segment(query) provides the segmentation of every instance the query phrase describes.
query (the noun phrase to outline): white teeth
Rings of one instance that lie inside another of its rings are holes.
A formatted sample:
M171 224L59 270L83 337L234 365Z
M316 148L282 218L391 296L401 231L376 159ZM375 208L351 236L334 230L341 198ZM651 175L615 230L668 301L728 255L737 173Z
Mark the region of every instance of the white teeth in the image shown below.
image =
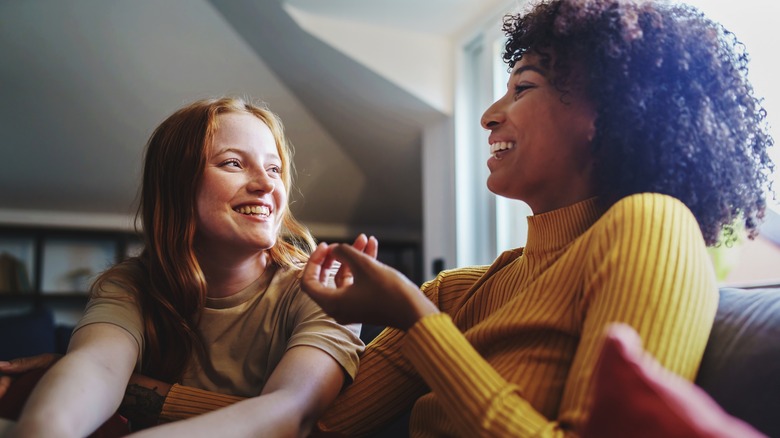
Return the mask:
M516 145L514 142L497 142L490 145L490 151L491 155L495 156L496 153L500 151L513 149Z
M270 209L266 206L261 206L256 205L252 206L242 206L236 208L233 210L241 214L266 216L270 215Z

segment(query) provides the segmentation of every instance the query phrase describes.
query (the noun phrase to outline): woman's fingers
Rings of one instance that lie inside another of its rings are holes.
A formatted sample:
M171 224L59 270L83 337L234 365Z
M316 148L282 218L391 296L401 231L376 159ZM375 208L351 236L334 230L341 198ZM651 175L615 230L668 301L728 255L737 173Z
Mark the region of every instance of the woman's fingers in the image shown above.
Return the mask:
M378 240L373 236L367 237L365 234L361 233L356 239L352 246L353 248L366 254L373 258L376 258L378 253Z
M362 232L355 240L351 246L356 250L362 252L374 259L376 259L378 252L378 241L374 236L368 237ZM342 263L335 277L335 283L338 288L351 285L353 282L354 277L352 272L348 263Z
M363 251L366 254L372 258L376 259L378 254L378 240L374 236L368 237L367 243Z
M341 288L353 284L353 276L348 264L341 263L335 275L334 280L337 288ZM355 248L361 251L364 249L368 241L368 239L365 234L361 233L355 240L352 245ZM330 255L333 255L332 251Z
M12 377L7 375L0 375L0 398L2 398L5 394L10 386L12 382Z
M63 355L52 353L45 353L40 355L18 358L8 361L0 361L0 372L14 374L29 371L34 369L45 368L57 361Z
M35 356L18 358L8 361L0 361L0 399L4 396L14 379L13 374L21 374L33 370L45 368L49 367L62 357L62 354L52 353L45 353Z
M302 276L302 284L310 286L315 284L325 282L321 275L327 272L327 270L323 269L323 264L327 257L328 249L328 245L324 243L320 243L311 254L304 268Z
M364 233L360 233L356 238L352 245L355 248L361 251L363 251L367 244L369 240L367 236Z
M349 269L356 275L360 272L365 272L374 261L375 258L349 245L340 245L333 249L334 256L336 256L337 260L349 266Z
M353 283L354 279L352 272L349 267L346 263L342 263L339 268L335 275L334 280L336 288L340 288L351 285Z

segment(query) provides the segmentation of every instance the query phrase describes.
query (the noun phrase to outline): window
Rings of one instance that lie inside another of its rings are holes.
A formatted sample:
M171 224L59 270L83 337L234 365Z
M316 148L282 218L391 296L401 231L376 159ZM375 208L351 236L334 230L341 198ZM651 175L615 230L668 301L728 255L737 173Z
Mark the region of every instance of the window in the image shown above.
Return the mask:
M526 218L531 210L524 203L496 196L487 190L486 183L488 172L486 162L489 156L488 133L480 127L479 121L484 110L499 96L504 94L508 77L507 65L502 62L501 55L505 38L501 31L502 12L489 21L476 36L463 46L462 74L456 99L455 123L456 129L456 157L455 170L457 227L457 266L490 264L501 251L525 245ZM517 2L513 2L507 6L506 11L518 10Z
M776 33L774 29L780 9L780 5L773 0L741 0L737 2L726 0L688 0L684 2L699 9L710 18L723 24L725 28L734 33L745 46L750 57L749 76L757 96L763 98L771 132L777 144L769 151L776 165L774 177L776 189L780 181L780 147L777 143L780 138L780 86L777 81L780 76L780 61L776 55ZM780 213L780 201L769 196L770 202L775 212Z
M736 2L721 0L689 0L685 2L698 8L710 18L723 24L725 28L734 33L744 45L750 57L749 76L757 96L764 99L763 104L766 111L771 133L776 142L780 139L780 88L776 79L780 73L780 63L775 53L774 23L780 10L780 6L771 0L743 0ZM739 286L763 285L769 283L777 283L780 279L780 273L777 268L780 264L780 199L775 199L770 192L768 198L770 209L761 228L759 237L751 241L746 239L732 247L723 247L710 250L714 257L719 278L724 284ZM777 144L769 151L776 166L773 180L776 192L780 179L780 150Z

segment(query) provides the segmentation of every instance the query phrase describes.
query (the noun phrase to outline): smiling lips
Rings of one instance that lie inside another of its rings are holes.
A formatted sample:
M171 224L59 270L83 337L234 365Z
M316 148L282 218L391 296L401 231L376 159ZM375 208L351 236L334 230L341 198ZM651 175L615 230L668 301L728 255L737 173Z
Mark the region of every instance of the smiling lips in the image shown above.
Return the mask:
M244 206L237 207L233 209L233 210L240 214L249 215L256 215L264 217L268 217L270 214L270 209L268 206L260 205L253 205L251 206L247 205Z
M491 156L497 159L501 159L499 153L503 151L514 149L516 145L514 142L495 142L490 145L490 150Z

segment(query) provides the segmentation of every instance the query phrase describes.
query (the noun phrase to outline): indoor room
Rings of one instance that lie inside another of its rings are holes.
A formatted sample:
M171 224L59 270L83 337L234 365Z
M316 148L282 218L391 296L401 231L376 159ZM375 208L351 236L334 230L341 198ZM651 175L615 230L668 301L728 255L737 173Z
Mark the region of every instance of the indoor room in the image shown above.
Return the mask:
M145 149L158 124L189 101L235 95L266 106L281 119L291 150L289 210L318 243L351 243L362 233L379 241L375 257L419 286L454 268L490 265L513 249L526 247L532 208L525 202L494 194L488 186L492 138L490 125L480 125L484 112L505 95L512 70L501 57L507 40L501 28L504 15L528 10L528 0L326 0L175 0L153 1L34 0L0 2L0 83L4 84L0 113L2 163L0 167L0 361L46 353L64 354L75 328L84 315L92 283L111 266L142 254L144 243L139 208ZM746 424L764 436L780 436L780 423L768 413L780 408L778 393L748 404L745 394L760 387L767 394L780 388L775 362L780 356L775 336L780 334L780 197L768 191L766 211L753 239L737 223L732 240L706 248L721 298L701 372L690 376L704 397L722 408L717 414ZM690 0L686 1L735 34L750 57L748 78L765 111L769 135L780 139L780 62L774 52L774 25L780 6L769 0ZM780 190L780 147L775 144L766 151L776 165L767 178ZM387 324L364 322L361 340L368 344ZM747 371L756 362L765 363L753 375L736 377L737 370ZM409 413L398 422L408 435ZM388 429L383 436L393 436L400 429Z

